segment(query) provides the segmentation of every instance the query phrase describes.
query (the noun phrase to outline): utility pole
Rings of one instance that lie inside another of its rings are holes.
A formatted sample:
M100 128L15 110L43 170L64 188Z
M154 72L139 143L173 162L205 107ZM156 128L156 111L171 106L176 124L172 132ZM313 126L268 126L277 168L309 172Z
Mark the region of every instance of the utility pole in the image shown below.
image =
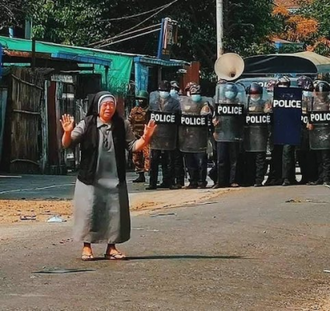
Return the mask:
M223 0L216 0L216 13L217 31L217 58L219 58L223 53Z

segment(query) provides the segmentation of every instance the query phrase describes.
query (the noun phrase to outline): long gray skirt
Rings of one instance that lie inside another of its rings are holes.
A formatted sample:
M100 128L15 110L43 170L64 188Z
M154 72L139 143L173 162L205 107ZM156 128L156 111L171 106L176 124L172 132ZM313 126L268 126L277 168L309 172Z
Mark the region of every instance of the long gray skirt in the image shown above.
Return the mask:
M126 182L112 188L105 187L99 184L95 185L86 185L77 179L74 197L74 231L73 235L75 241L90 243L104 243L113 244L122 243L130 239L130 221L128 196Z

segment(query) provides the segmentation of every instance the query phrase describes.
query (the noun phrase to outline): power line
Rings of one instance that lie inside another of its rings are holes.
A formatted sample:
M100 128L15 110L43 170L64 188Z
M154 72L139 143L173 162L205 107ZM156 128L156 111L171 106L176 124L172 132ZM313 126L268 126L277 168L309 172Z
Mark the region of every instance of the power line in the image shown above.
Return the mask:
M119 35L116 35L107 39L98 41L99 42L94 42L93 45L95 45L97 47L101 44L103 44L110 41L114 41L113 40L121 37L130 35L141 31L157 27L161 25L161 23L157 24L149 26L136 30L135 30L131 32Z
M134 26L129 29L122 32L119 34L125 33L131 30L136 28L142 24L158 14L162 11L169 7L173 4L179 0L175 0L170 3L166 5L158 11L150 16L150 17L147 18L143 21Z
M169 7L173 4L177 2L179 0L175 0L165 5L155 13L150 16L141 22L130 28L121 32L112 38L115 38L123 34L128 33L132 30L136 29L136 28L144 23L158 14L162 11ZM103 40L89 44L88 46L94 46L94 45L102 42L104 43L108 41L110 39L108 38Z
M146 35L151 33L160 31L160 27L159 29L150 30L150 31L140 34L127 38L123 39L113 42L108 43L103 45L100 45L99 48L105 47L115 44L125 41L129 40L142 36Z
M155 11L162 8L166 6L167 4L161 6L145 12L140 13L133 15L127 16L116 18L114 18L102 20L100 21L109 21L126 20L132 18L138 17Z

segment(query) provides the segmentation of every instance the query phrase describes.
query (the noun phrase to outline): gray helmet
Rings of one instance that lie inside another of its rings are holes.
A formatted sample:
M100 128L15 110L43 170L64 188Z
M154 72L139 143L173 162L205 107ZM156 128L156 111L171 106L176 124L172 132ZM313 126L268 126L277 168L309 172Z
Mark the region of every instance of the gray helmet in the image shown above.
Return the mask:
M200 94L201 92L201 90L200 85L196 84L192 85L191 85L189 89L190 95L196 94Z
M175 89L179 91L180 89L180 87L177 81L173 80L170 82L170 84L172 89Z
M330 86L328 82L324 81L320 81L320 83L319 81L315 87L315 92L319 93L323 93L330 92Z
M310 77L306 76L300 76L297 80L297 86L303 89L304 90L309 91L313 91L314 88L313 81Z

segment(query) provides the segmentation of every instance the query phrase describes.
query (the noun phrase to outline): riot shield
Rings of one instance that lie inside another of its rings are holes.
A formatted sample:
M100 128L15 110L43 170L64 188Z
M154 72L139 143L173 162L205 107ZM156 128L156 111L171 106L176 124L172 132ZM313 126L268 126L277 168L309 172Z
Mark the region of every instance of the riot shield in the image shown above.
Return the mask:
M245 119L244 135L244 139L243 144L246 152L267 152L267 145L269 140L272 120L271 109L271 105L269 97L265 89L261 98L256 98L255 95L248 96L248 107Z
M180 151L188 153L194 153L205 152L207 148L208 138L208 115L203 114L203 108L208 108L207 103L202 100L200 102L196 102L192 101L190 97L185 96L181 96L180 99L181 113L179 123L179 133L178 137L179 141L179 147Z
M302 107L301 126L302 126L301 131L301 143L298 147L297 145L297 150L306 151L310 149L309 146L309 132L310 132L307 127L309 123L309 119L308 112L310 112L312 108L313 100L312 92L306 92L308 93L304 95L305 91L303 91L302 103Z
M223 84L217 85L216 93L215 116L213 120L214 128L214 139L218 142L239 142L243 140L244 132L244 122L245 110L247 103L246 95L244 87L240 85L232 83ZM234 89L237 90L230 97L227 94L226 89L228 84L235 85Z
M314 99L311 110L309 114L309 121L311 125L312 123L313 129L309 133L309 138L310 148L313 150L329 150L330 148L330 100L327 94L319 93Z
M273 108L273 141L274 145L292 145L299 146L301 142L301 127L302 105L302 89L300 88L274 87Z
M159 91L154 91L150 93L149 96L149 101L150 105L157 103L159 100Z
M157 125L156 129L150 142L150 148L154 150L174 150L177 146L177 133L178 129L177 124L177 114L180 109L179 102L171 97L165 99L161 99L158 91L150 93L150 100L149 104L150 110L150 119L155 121Z
M157 126L150 142L150 148L153 150L173 150L176 148L177 140L177 115L173 113L169 113L157 111L150 111L150 120L154 120Z

